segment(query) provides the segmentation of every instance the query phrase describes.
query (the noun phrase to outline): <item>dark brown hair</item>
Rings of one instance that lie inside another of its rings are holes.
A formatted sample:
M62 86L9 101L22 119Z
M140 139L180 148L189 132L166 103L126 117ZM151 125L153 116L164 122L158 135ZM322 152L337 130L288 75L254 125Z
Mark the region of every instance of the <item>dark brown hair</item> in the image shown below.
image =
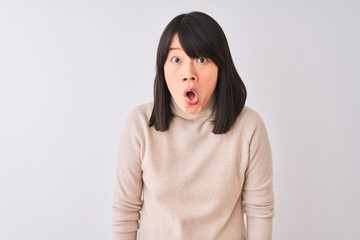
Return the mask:
M244 106L246 101L247 93L245 86L238 73L234 65L225 35L219 24L212 18L206 14L201 12L189 12L191 13L178 15L167 25L162 34L158 45L156 63L156 74L154 84L154 107L149 122L149 127L154 126L157 131L168 131L171 120L174 116L170 108L171 95L167 86L164 75L164 66L168 53L170 44L173 36L177 33L181 45L187 55L192 58L204 57L212 60L218 66L218 79L214 94L215 104L212 110L215 117L212 121L214 126L213 131L214 134L223 134L230 130Z

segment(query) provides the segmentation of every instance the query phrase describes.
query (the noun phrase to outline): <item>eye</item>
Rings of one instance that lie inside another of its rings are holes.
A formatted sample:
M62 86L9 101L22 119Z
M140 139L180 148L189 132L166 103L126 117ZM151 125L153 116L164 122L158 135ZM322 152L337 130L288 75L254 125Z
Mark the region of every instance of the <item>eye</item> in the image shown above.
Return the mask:
M178 57L174 57L170 59L172 60L171 61L176 63L180 62L181 59Z
M202 63L204 63L208 61L207 58L201 57L197 59L197 62Z

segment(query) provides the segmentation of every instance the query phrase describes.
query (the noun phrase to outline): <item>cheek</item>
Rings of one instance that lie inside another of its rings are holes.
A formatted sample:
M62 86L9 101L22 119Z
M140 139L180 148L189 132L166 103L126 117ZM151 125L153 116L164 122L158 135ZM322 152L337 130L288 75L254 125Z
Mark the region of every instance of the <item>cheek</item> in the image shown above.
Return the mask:
M176 68L169 66L167 68L165 64L164 71L164 75L165 79L168 84L175 85L180 83L181 84L180 80L179 82L178 80L180 76L179 77L179 72Z
M178 81L176 81L176 77L174 75L171 71L165 71L164 69L164 73L165 81L170 92L173 97L174 97L179 90Z
M216 87L218 79L218 69L217 67L213 70L212 75L212 77L211 81L213 89L213 91Z
M209 71L209 73L208 71L204 77L204 79L207 79L202 83L207 86L209 90L214 90L217 84L218 75L218 71Z
M171 85L171 81L172 83L171 78L172 74L169 72L169 68L165 65L164 68L164 75L165 81L170 91Z

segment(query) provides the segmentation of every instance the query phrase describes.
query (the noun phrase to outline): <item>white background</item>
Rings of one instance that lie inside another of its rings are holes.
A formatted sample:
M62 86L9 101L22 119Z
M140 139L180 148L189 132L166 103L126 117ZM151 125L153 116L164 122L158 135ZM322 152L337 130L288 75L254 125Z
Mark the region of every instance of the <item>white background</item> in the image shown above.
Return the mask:
M246 104L258 112L266 123L273 151L275 206L273 240L335 239L355 239L359 237L360 167L359 159L360 113L359 101L360 51L360 3L356 1L285 1L209 1L84 1L25 1L0 1L0 239L12 240L35 239L48 240L111 239L112 200L115 174L116 148L123 121L131 109L138 105L152 100L156 48L163 29L172 18L181 13L197 10L206 12L219 22L227 36L236 66L248 90L248 98Z

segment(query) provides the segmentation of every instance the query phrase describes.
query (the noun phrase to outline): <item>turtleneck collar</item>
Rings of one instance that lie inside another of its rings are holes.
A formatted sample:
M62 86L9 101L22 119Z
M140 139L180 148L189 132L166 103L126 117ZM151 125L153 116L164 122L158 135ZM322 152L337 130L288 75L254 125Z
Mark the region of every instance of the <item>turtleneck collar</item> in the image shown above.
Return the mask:
M181 110L181 108L177 105L172 96L171 97L171 101L170 106L172 111L174 115L175 116L188 120L195 120L204 119L208 119L211 117L213 110L212 112L215 103L214 94L206 107L200 112L195 114L189 114Z

